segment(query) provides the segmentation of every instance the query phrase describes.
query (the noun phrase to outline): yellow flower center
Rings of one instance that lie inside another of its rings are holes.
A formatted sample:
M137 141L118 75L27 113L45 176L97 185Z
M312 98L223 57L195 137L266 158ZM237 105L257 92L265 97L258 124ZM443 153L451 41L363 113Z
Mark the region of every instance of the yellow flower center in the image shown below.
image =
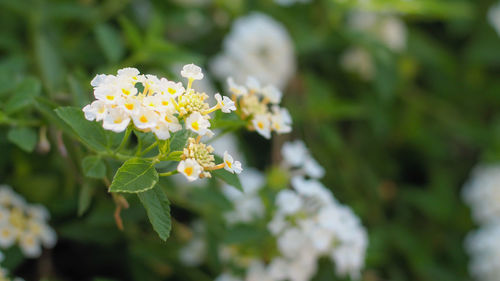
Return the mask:
M111 101L114 100L115 97L111 95L109 95L105 97L107 98L107 99Z
M176 90L172 88L168 88L168 92L173 95L174 94L176 93Z
M130 95L130 91L126 89L122 89L122 93L127 96Z
M134 104L130 103L131 104L125 104L125 107L129 110L133 110L134 108Z
M4 229L3 229L1 233L0 233L2 237L6 238L10 236L11 234L10 230L6 228Z
M231 168L232 168L232 163L226 160L225 162L228 167Z
M161 102L163 106L166 106L170 103L167 101L163 101Z
M122 119L120 118L118 118L113 121L115 122L113 123L118 124L122 122Z
M196 131L200 130L199 129L199 126L198 121L194 121L193 123L192 121L191 127Z
M193 168L191 167L187 167L184 169L184 173L188 176L191 176L193 172Z
M144 123L148 122L148 120L143 114L139 119L140 122Z
M260 129L263 129L264 128L264 124L262 122L258 122L257 125Z

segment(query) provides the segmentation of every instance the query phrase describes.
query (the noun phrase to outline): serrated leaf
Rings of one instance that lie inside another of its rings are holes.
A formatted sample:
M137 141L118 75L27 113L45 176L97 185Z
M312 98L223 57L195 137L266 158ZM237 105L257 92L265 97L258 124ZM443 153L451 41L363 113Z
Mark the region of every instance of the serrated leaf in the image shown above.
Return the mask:
M152 161L140 158L133 158L128 160L120 167L115 175L109 190L111 192L140 193L152 189L158 181L158 174Z
M150 222L157 233L162 240L166 241L170 235L171 227L170 204L166 195L159 185L154 186L156 187L144 192L138 193L138 197L145 208Z
M244 191L238 176L235 174L229 172L224 169L219 169L211 172L211 174L227 183L228 184L243 192L245 192ZM215 162L218 163L222 163L223 159L215 154Z
M11 114L23 109L30 105L34 102L35 97L39 96L41 91L41 85L39 80L33 77L29 77L24 79L13 92L12 96L8 100L5 105L4 109L7 114Z
M90 178L100 179L105 177L106 173L106 166L104 162L100 157L96 156L86 156L82 161L82 165L83 171L85 175L86 176Z
M37 141L37 133L33 129L24 127L22 128L14 128L10 129L7 135L8 140L15 144L22 149L27 152L32 152L36 145Z
M99 123L86 120L83 112L81 109L73 107L60 107L55 110L58 116L66 122L70 126L83 142L93 149L99 151L105 150L108 142L107 136L105 131Z
M121 36L112 26L105 24L101 24L96 27L94 31L96 36L97 42L98 42L106 57L110 62L117 62L123 57L125 49L124 48Z
M82 216L86 211L90 205L93 193L93 188L87 184L85 184L81 187L78 199L78 211L77 209L78 216Z

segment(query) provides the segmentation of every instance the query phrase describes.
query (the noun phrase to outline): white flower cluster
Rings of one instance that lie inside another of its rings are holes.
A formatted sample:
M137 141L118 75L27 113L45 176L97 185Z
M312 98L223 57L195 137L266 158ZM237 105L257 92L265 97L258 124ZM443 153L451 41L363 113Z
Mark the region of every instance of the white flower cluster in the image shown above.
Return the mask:
M488 17L488 20L491 25L495 30L500 37L500 2L498 2L498 3L494 5L489 9L487 17Z
M469 234L466 239L465 246L467 251L471 257L469 265L469 270L475 280L486 281L497 281L500 275L500 243L498 243L500 236L500 223L496 223L483 226L478 230Z
M180 74L189 80L186 89L181 82L175 82L149 74L143 75L135 68L126 68L118 70L117 76L101 74L96 76L91 82L96 100L83 108L87 120L94 121L103 121L103 128L116 132L122 132L128 127L131 121L136 129L146 132L152 131L158 139L164 140L169 138L171 133L182 129L179 119L185 120L185 127L201 136L214 134L210 131L209 113L219 109L226 113L236 110L233 101L227 97L223 97L219 94L214 95L218 103L211 108L205 101L209 95L195 91L191 86L194 80L201 80L204 76L200 67L193 64L184 66Z
M479 166L474 169L471 177L465 185L462 194L464 200L471 208L473 218L480 224L485 224L492 223L500 219L500 206L499 202L500 196L500 165L490 165L488 166Z
M469 234L465 242L465 247L470 256L469 270L471 274L476 280L487 281L496 281L500 275L500 246L498 242L500 238L500 206L499 202L500 196L500 165L479 166L474 169L471 177L464 187L462 195L465 202L470 206L474 220L480 225L480 229Z
M239 110L237 112L240 116L242 120L249 120L247 127L250 130L254 130L264 137L270 139L272 130L280 134L291 132L292 119L287 109L279 106L282 98L282 92L277 88L272 85L262 87L259 81L253 77L248 77L245 85L240 85L234 82L234 78L230 77L227 79L229 90L232 94L233 101L237 102Z
M5 249L17 244L26 257L33 258L40 256L42 250L42 246L49 248L53 247L57 241L56 232L46 223L50 216L46 208L40 205L27 204L23 197L14 192L9 186L4 185L0 185L0 247Z
M253 13L245 17L236 20L229 35L224 39L224 52L216 56L211 64L211 69L215 76L222 80L229 76L233 76L238 83L243 83L247 77L252 76L265 84L271 84L283 89L295 71L295 60L292 40L284 26L267 15L260 13Z
M402 20L395 16L389 15L385 15L362 11L352 12L348 20L347 24L352 30L369 34L377 39L384 44L391 50L395 52L401 52L406 48L407 34L406 26ZM374 77L375 67L371 54L365 49L361 47L352 47L345 52L341 58L341 65L346 71L358 73L363 80L370 80Z
M188 79L188 83L185 89L181 82L175 82L149 74L143 75L135 68L126 68L118 70L117 76L101 74L96 76L91 82L96 100L83 108L86 120L95 121L103 121L103 128L116 132L123 132L132 122L135 129L145 132L153 132L158 139L163 140L170 138L170 133L176 132L182 129L181 121L184 121L185 129L198 134L198 139L191 138L176 171L184 175L190 182L202 177L211 177L210 171L223 168L232 173L240 173L242 170L240 162L236 161L225 151L224 156L224 163L218 165L214 164L213 148L200 142L202 136L212 137L214 133L209 129L211 125L209 114L219 109L226 114L236 110L235 103L229 98L218 93L214 95L217 104L211 107L205 101L209 96L192 88L192 83L196 80L202 80L204 76L200 67L193 64L188 64L181 69L181 76Z
M280 191L277 195L275 202L277 209L267 226L270 232L276 239L278 254L273 257L267 263L258 257L250 256L240 253L237 248L229 246L223 247L220 253L222 261L229 261L246 268L246 273L243 279L230 272L224 272L215 281L280 281L284 280L297 281L304 281L311 280L316 273L318 260L322 257L327 256L335 263L336 271L339 276L348 276L353 279L358 279L364 266L365 255L368 241L366 232L360 221L350 208L337 202L331 192L316 179L324 175L324 170L311 156L303 142L297 141L284 144L282 152L286 168L293 168L291 184L293 188ZM245 217L245 222L251 221L253 217ZM314 168L305 168L310 165ZM313 164L305 164L307 161Z

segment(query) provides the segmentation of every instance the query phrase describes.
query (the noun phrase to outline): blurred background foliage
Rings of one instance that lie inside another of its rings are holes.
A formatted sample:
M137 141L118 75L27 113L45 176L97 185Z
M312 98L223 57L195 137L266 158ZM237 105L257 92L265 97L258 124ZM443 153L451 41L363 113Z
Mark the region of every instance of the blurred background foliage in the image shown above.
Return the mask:
M61 134L64 126L51 110L57 105L85 105L91 98L90 80L96 73L111 73L122 67L133 66L144 72L174 77L176 65L193 62L204 66L219 51L233 19L253 11L262 11L284 24L294 40L298 70L285 91L284 100L294 119L294 133L268 142L249 134L240 135L251 165L262 168L274 161L281 141L294 138L303 138L315 157L328 171L324 182L340 201L353 207L367 228L370 239L364 280L467 280L467 258L463 250L463 237L473 226L467 209L460 200L460 190L472 167L479 162L496 161L500 158L500 116L497 109L500 103L500 38L487 22L486 14L493 1L374 0L364 1L318 0L308 4L282 7L272 1L216 0L199 5L203 1L117 0L98 1L90 0L0 0L0 182L10 184L30 201L45 204L53 214L52 223L59 235L59 244L36 261L23 261L15 250L8 252L6 266L27 280L200 280L209 280L217 274L217 262L198 269L186 268L178 262L176 250L190 233L186 226L194 213L202 213L204 219L211 220L210 207L228 207L224 199L201 189L185 198L175 198L173 233L165 246L151 231L141 206L131 198L131 208L123 213L125 232L117 230L113 218L114 204L99 181L82 180L79 166L83 151L75 142ZM355 9L398 14L407 24L407 49L397 55L371 39L346 28L346 14ZM344 50L354 44L362 44L373 56L377 73L372 81L365 81L342 70L339 59ZM272 158L263 153L255 156L258 151L274 151ZM20 148L11 143L12 139L22 139ZM320 273L317 280L333 280L332 274L322 278ZM166 183L168 189L183 188Z

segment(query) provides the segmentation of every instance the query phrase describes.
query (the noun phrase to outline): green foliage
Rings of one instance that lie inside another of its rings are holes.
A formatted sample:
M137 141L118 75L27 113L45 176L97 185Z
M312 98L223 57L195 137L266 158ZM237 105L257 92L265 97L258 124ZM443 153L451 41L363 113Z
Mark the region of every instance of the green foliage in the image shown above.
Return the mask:
M82 165L83 171L85 175L86 176L90 178L94 178L98 179L105 178L106 174L106 166L103 160L103 159L98 156L86 156L82 161Z
M117 171L109 188L109 192L139 193L147 191L153 188L158 181L158 174L155 169L154 164L151 160L140 158L133 158L126 161Z
M33 129L29 128L21 127L23 128L14 128L10 129L7 135L7 137L11 142L15 144L22 149L27 152L32 152L34 149L36 145L37 141L37 134Z
M154 187L146 191L137 194L141 202L146 210L148 217L154 229L160 238L164 241L166 241L170 235L171 227L170 207L170 203L165 193L159 184Z
M7 114L11 114L19 111L27 107L32 104L35 98L40 95L41 85L38 79L31 77L29 78L25 78L15 89L3 108Z

